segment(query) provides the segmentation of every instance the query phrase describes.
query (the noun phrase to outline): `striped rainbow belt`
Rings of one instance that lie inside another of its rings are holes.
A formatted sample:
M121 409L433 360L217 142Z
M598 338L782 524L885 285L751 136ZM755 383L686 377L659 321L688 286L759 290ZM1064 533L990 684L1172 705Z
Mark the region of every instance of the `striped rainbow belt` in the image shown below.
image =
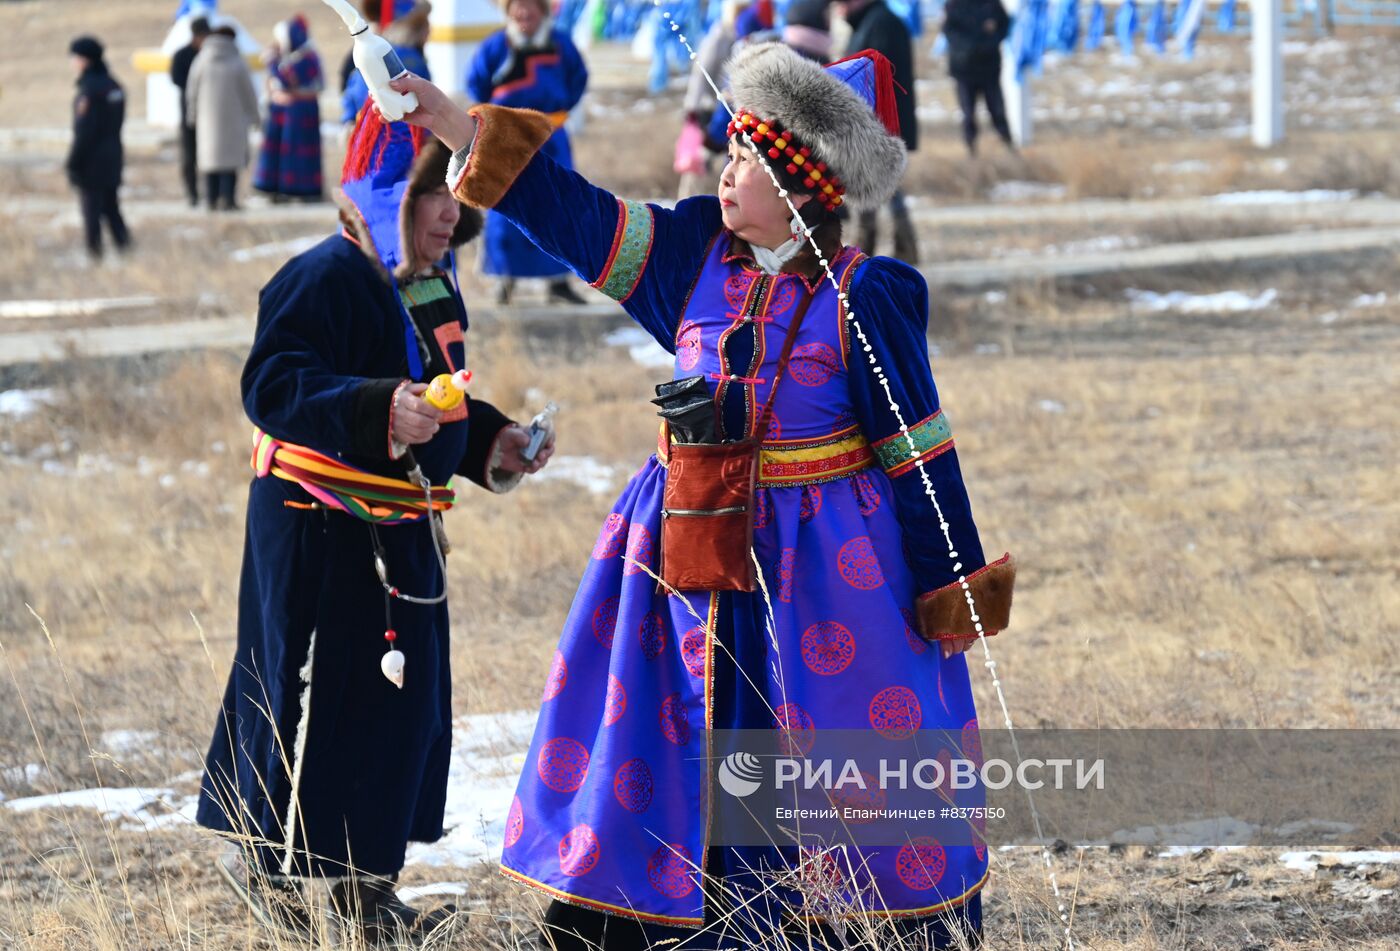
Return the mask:
M757 484L766 487L810 485L833 481L870 467L875 463L874 452L856 425L844 430L813 439L766 442L760 448L760 467ZM669 461L669 428L663 420L658 439L657 460L665 467Z
M429 507L422 490L408 481L375 475L303 446L282 442L255 428L251 466L259 479L271 475L297 484L327 507L341 511L363 520L384 525L391 525L419 520L425 517ZM448 486L433 486L431 490L433 511L445 511L454 505L455 492Z

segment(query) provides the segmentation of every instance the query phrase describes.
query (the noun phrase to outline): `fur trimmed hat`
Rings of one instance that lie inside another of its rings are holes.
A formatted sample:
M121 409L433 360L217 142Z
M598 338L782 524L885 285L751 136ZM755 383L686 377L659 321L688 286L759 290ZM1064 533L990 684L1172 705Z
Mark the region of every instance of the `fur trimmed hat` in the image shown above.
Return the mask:
M729 69L735 116L730 133L747 132L766 159L800 180L829 209L846 202L869 208L884 204L898 187L907 159L894 102L893 70L886 58L869 49L823 68L780 43L765 43L746 48L734 58Z
M412 270L413 202L420 195L445 185L450 150L420 128L403 123L383 123L371 100L361 112L348 146L341 182L341 217L369 258L381 266L385 276L403 277ZM474 238L481 229L482 215L475 209L463 207L450 244L454 249Z

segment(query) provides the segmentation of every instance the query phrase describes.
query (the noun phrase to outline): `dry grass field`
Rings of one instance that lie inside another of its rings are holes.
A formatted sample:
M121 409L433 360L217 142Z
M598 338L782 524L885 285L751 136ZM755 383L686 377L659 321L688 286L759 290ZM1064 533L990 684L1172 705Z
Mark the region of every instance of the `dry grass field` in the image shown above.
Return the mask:
M1014 550L1021 564L1015 626L991 643L1019 726L1400 728L1400 254L1392 250L935 292L930 324L935 369L988 551ZM97 787L193 790L233 645L250 439L237 394L241 353L217 351L0 369L0 390L46 390L32 412L0 411L0 800ZM1349 35L1289 51L1290 141L1267 155L1247 145L1247 50L1239 40L1204 39L1196 63L1083 56L1050 66L1037 86L1041 141L1017 157L988 144L983 164L963 158L941 63L924 62L924 138L908 179L920 215L949 204L1102 198L1158 199L1266 189L1321 189L1400 198L1400 84L1394 35ZM647 455L655 429L646 397L664 374L604 339L623 319L563 315L540 323L485 322L471 331L478 394L523 417L551 398L561 403L559 451L574 471L600 471L607 492L568 478L537 479L503 499L468 490L450 517L455 706L462 715L521 710L537 696L576 582L613 494ZM281 257L234 252L326 233L332 221L271 222L256 204L239 217L149 211L180 198L172 145L156 136L129 151L128 207L149 207L136 254L120 266L84 268L60 163L70 86L62 49L80 28L105 36L139 119L144 98L128 56L160 40L172 3L33 0L0 4L0 37L19 55L0 58L0 300L157 296L156 305L58 325L157 321L248 313ZM218 843L177 820L139 824L84 808L13 811L0 802L0 948L26 951L278 948L226 893L210 862ZM1400 946L1400 864L1338 865L1299 872L1265 848L1172 855L1134 848L1069 850L1055 858L1060 882L1073 897L1076 946L1097 949L1380 949ZM1339 226L1325 214L1229 221L1206 212L1140 220L923 227L926 262L1051 254L1112 238L1120 248ZM638 83L598 89L576 149L580 168L620 191L646 197L673 192L668 147L678 95L642 99ZM1057 923L1037 853L996 851L986 900L989 948L1054 948ZM480 865L456 868L409 866L405 883L465 882L469 948L525 947L538 901ZM661 127L656 146L615 160L616 136L640 113ZM246 0L225 4L262 37L287 4ZM326 10L306 4L329 60L343 51ZM36 330L38 321L0 319L0 334ZM994 705L989 681L973 671L980 708ZM487 291L469 266L464 277L473 300ZM1196 303L1153 303L1181 291Z

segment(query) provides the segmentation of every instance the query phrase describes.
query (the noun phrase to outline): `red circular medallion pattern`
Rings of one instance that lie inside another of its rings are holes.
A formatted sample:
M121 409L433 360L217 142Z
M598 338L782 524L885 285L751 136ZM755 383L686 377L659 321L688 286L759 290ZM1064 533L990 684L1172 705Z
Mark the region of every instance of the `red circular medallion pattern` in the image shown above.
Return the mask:
M663 652L665 644L665 631L663 619L656 612L649 612L643 620L639 628L639 635L643 654L649 660L654 660Z
M918 729L922 719L921 705L913 691L904 686L891 686L881 690L873 697L869 706L869 722L881 735L893 740L909 739Z
M592 557L597 560L603 560L617 556L623 551L627 532L627 521L621 513L611 513L606 518L592 552Z
M690 629L683 635L681 649L683 661L688 671L695 677L703 677L705 673L706 655L705 633L703 629L697 626Z
M794 573L795 549L791 548L784 548L781 553L778 569L778 597L781 602L791 603L793 593Z
M585 780L589 763L588 749L579 741L566 737L556 737L543 744L538 757L537 768L540 779L549 789L562 793L571 793L577 791Z
M853 487L861 514L866 517L871 516L879 507L881 503L881 496L875 485L874 481L868 473L861 472L852 476Z
M627 576L642 573L644 565L649 569L653 550L651 535L645 526L635 523L629 528L626 555L627 560L624 572Z
M851 664L856 652L856 639L849 629L836 621L822 621L809 626L801 637L801 647L804 663L815 673L828 676L841 673Z
M852 782L831 791L831 797L834 804L843 810L842 814L844 821L853 824L862 824L875 821L873 817L867 817L857 814L845 815L844 809L849 808L860 810L883 810L887 803L887 795L885 790L880 788L878 776L862 771L860 775L864 784L864 789Z
M798 704L790 702L781 705L776 709L773 724L775 729L779 731L778 748L781 754L787 756L804 756L812 750L815 742L815 733L814 722L810 714Z
M909 608L900 608L904 623L904 633L910 649L916 654L923 654L928 648L929 644L917 632L916 626L917 622L915 616Z
M675 899L683 898L695 891L695 885L692 875L695 871L689 851L681 843L673 843L660 846L653 854L648 863L648 878L653 888L665 896Z
M754 529L764 529L770 525L772 517L771 501L769 492L762 488L757 488L754 495Z
M606 649L611 650L613 642L620 600L618 597L611 597L600 603L593 613L592 622L593 633L598 642Z
M676 346L677 364L681 370L688 371L693 370L700 360L702 349L702 335L701 328L696 324L689 322L677 333Z
M792 352L788 366L789 375L797 383L804 386L812 387L824 384L838 372L840 364L836 351L827 344L818 342L795 347Z
M935 887L942 879L946 870L947 858L943 848L936 839L929 837L916 837L901 847L895 859L897 875L906 886L915 891L926 891Z
M541 702L550 701L559 695L567 684L568 670L564 655L556 649Z
M604 725L609 726L613 725L624 715L627 705L627 697L625 689L618 678L613 675L609 674L605 700Z
M560 869L565 875L580 876L588 873L597 865L600 849L598 837L589 825L581 824L569 831L559 842Z
M837 554L838 569L843 579L853 587L862 590L872 590L881 586L885 581L882 570L870 539L864 535L849 541L842 545Z
M523 807L517 795L513 800L508 813L504 839L504 845L508 848L517 843L522 836L524 823L523 812Z
M674 693L666 697L661 706L659 713L659 720L662 733L668 741L678 746L684 746L689 742L691 734L687 711L679 693Z
M799 519L801 523L810 522L820 511L823 499L822 492L818 486L812 485L803 487L799 511Z
M613 788L616 799L627 810L634 813L646 812L653 798L653 779L651 771L646 762L640 758L634 758L624 763L617 771L614 778Z

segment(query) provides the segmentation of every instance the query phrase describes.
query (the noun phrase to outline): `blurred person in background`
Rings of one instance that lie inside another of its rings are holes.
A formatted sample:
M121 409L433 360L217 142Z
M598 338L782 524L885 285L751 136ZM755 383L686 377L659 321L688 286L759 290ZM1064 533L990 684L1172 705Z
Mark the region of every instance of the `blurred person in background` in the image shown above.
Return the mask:
M118 193L122 178L124 159L121 135L126 102L123 88L111 75L104 58L104 47L94 37L82 36L72 41L69 48L73 68L77 76L77 91L73 108L73 139L65 165L69 182L79 190L88 253L94 261L102 257L102 225L105 220L118 251L130 248L130 236L120 211Z
M315 201L323 199L319 96L324 87L320 57L310 39L306 19L299 14L275 26L275 41L268 58L268 113L253 182L253 188L270 195L276 204L291 198Z
M466 89L477 102L535 110L545 115L555 129L542 150L565 169L573 167L570 140L563 124L585 93L589 74L582 56L567 33L556 28L546 0L505 0L506 27L483 41L466 76ZM550 303L582 304L586 301L569 285L567 268L544 251L505 217L489 211L486 218L483 272L498 277L497 303L510 304L518 278L542 278L548 281L547 298Z
M918 143L918 122L916 113L914 60L912 39L906 22L882 0L838 0L837 8L852 30L847 47L847 56L868 49L882 53L893 65L896 88L895 94L901 135L909 153L916 151ZM894 227L893 257L915 266L919 259L917 236L908 212L903 189L896 188L888 204ZM875 253L878 236L878 210L867 209L860 212L855 243L868 253Z
M198 17L190 22L191 41L172 55L170 73L171 80L180 93L181 132L180 141L181 172L190 207L197 207L199 200L199 187L196 154L197 142L195 129L188 121L188 108L185 94L191 66L211 28L206 17Z
M805 57L822 64L830 62L833 43L831 34L830 13L831 0L795 0L788 8L781 36L783 43Z
M684 101L685 123L676 145L675 170L681 177L678 193L680 199L711 190L710 171L727 149L726 128L731 115L723 103L717 102L711 80L722 90L727 86L726 65L745 42L758 37L760 41L773 39L774 12L771 0L726 0L720 17L706 34L697 52Z
M424 51L430 32L429 16L433 5L425 0L365 0L361 8L366 22L389 42L405 68L416 75L431 79ZM350 58L343 88L341 122L346 131L353 128L369 97L368 86Z
M1001 85L1001 44L1009 33L1009 16L999 0L948 0L942 29L948 44L949 71L957 86L957 96L962 114L962 132L969 155L976 156L978 131L976 105L979 97L984 101L995 131L1009 149L1015 150L1007 119Z
M197 138L197 165L205 179L207 204L210 211L238 209L235 197L238 171L247 166L250 156L249 133L260 121L257 97L250 71L237 47L233 26L220 26L206 38L191 67L186 90L187 124L194 127Z

